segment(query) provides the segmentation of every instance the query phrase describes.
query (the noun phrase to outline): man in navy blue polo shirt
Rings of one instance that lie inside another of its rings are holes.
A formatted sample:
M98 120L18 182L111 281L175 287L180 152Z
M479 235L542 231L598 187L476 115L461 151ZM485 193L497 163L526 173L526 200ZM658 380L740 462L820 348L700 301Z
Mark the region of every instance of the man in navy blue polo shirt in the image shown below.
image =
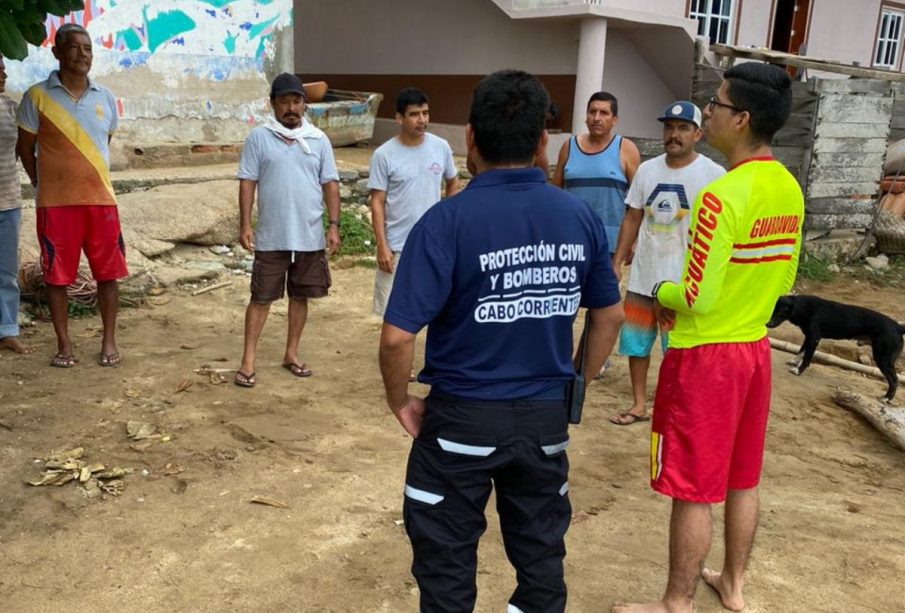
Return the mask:
M580 199L546 184L544 173L531 163L546 146L545 119L550 98L540 81L525 72L508 70L489 75L475 89L466 133L469 161L478 174L465 190L429 209L409 234L384 319L379 352L388 405L405 430L415 439L409 456L403 513L414 554L413 571L421 591L420 609L423 613L473 611L476 595L477 544L486 526L484 508L494 487L507 556L517 571L518 585L510 600L509 612L564 611L567 591L563 577L564 537L569 525L566 386L574 379L572 325L579 307L588 307L589 338L583 373L589 382L612 349L623 315L602 222ZM416 333L428 325L425 366L418 379L432 386L427 400L407 394Z

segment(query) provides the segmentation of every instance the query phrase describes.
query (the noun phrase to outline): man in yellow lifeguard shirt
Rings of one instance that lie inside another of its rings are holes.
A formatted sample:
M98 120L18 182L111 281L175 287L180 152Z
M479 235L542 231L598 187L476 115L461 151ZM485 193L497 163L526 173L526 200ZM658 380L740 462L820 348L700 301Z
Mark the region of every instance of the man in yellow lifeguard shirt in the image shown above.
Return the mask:
M796 274L804 212L803 194L795 178L771 156L771 139L788 118L791 108L791 81L782 69L767 64L744 63L727 70L717 94L704 109L704 128L708 142L726 156L731 170L701 191L696 204L681 283L659 282L652 291L661 326L670 330L669 345L661 367L654 405L651 439L651 483L654 490L673 498L668 586L662 599L652 603L615 606L615 613L691 613L699 575L718 593L725 608L739 612L744 606L742 594L743 576L757 525L759 482L770 399L771 360L765 325L779 296L791 289ZM711 504L725 501L725 560L721 573L702 567L711 541Z
M109 174L109 140L117 125L117 105L112 93L88 78L93 56L91 39L84 28L76 24L65 24L56 33L52 52L59 62L59 70L53 71L47 79L32 86L24 95L18 110L18 153L24 168L36 190L37 224L43 276L48 289L48 302L57 340L57 351L51 362L53 367L70 368L77 362L68 332L68 286L76 280L81 251L84 250L97 286L98 303L103 325L103 336L98 363L102 366L117 366L121 359L115 340L118 294L117 280L127 275L124 244L120 230L115 197Z

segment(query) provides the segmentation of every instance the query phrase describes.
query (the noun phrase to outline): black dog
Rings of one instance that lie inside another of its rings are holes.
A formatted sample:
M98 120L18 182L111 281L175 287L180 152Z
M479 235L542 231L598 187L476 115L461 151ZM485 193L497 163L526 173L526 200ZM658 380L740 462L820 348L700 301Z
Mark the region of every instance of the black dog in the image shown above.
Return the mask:
M888 389L885 397L888 402L894 398L898 384L895 363L903 348L903 338L905 326L878 312L861 307L843 304L814 296L803 295L799 296L786 296L779 298L767 327L773 328L787 320L801 329L805 336L804 342L799 352L799 359L789 363L795 365L791 372L800 375L808 366L821 338L838 339L853 339L871 345L874 361L888 382Z

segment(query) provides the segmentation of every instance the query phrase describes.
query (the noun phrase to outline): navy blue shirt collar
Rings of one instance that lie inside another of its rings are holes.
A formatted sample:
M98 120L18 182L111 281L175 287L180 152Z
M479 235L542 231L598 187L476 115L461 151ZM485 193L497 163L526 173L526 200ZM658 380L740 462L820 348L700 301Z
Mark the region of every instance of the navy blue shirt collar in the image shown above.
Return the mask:
M514 168L494 169L482 172L474 177L469 183L466 189L473 187L485 187L501 185L524 183L546 183L546 177L541 169L534 167L527 167L525 168Z

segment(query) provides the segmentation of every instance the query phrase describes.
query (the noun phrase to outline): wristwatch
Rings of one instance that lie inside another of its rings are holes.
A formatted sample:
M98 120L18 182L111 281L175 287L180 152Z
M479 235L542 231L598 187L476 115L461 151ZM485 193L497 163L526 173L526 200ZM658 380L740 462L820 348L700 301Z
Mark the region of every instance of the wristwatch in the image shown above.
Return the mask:
M328 225L335 225L338 229L341 227L341 223L340 220L336 219L338 220L329 220Z
M668 281L659 281L653 286L651 296L656 302L657 299L657 295L662 285L666 283Z

